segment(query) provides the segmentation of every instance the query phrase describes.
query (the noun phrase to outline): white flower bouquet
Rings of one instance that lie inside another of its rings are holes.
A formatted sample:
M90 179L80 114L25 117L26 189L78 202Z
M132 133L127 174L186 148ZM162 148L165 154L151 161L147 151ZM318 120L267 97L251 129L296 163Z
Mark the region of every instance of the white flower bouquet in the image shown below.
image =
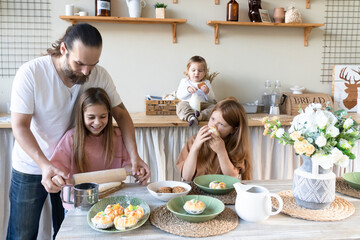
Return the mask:
M293 145L295 150L296 154L305 155L309 157L316 163L325 169L329 169L334 164L338 165L342 167L347 167L350 159L355 159L355 155L351 151L355 144L356 140L360 139L359 124L350 117L346 118L347 110L339 110L335 112L329 107L322 109L321 104L317 104L311 103L304 111L300 109L300 114L295 116L287 133L281 126L280 122L277 117L271 121L268 117L263 119L263 123L265 128L264 135L269 134L271 138L278 139L280 143Z

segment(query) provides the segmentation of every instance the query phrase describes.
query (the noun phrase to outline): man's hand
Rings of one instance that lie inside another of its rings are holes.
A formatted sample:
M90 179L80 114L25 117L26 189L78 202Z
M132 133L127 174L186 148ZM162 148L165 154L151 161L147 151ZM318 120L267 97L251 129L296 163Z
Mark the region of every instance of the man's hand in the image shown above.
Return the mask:
M135 178L139 184L145 185L147 182L150 176L150 169L146 163L139 157L135 158L137 159L131 159L132 167L132 174Z
M47 192L52 193L56 193L60 191L61 190L61 186L58 185L58 183L54 183L52 179L54 176L59 175L62 179L66 179L68 178L65 174L65 173L58 169L49 162L50 163L44 166L41 166L42 174L42 178L41 182L42 184L45 188ZM57 179L59 178L57 177L56 177Z

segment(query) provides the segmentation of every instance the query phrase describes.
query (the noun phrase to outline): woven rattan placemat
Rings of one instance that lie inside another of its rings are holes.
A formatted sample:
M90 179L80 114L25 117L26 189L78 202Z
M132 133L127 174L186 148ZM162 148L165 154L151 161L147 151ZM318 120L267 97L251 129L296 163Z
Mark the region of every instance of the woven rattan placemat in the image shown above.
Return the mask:
M285 214L289 215L293 217L316 221L337 221L342 220L352 215L355 211L354 205L344 199L340 197L335 197L334 201L328 208L320 210L315 210L307 209L297 205L295 198L294 198L291 190L287 190L289 191L284 191L277 193L283 200L284 204L283 208L281 212ZM272 199L273 208L278 209L278 202Z
M173 234L188 237L206 237L223 234L235 229L238 224L238 217L236 213L232 210L226 207L223 212L213 219L210 220L210 221L198 223L191 223L178 218L174 215L167 209L166 204L155 209L151 212L150 219L151 224L164 231Z
M336 180L336 191L345 195L352 196L350 197L360 198L360 191L353 188L347 183L346 182L342 177L337 177Z
M230 205L234 205L236 200L236 191L234 190L226 194L222 195L216 195L207 193L203 191L192 182L190 184L192 188L190 192L187 194L192 195L203 195L210 196L216 198L220 200L225 204Z

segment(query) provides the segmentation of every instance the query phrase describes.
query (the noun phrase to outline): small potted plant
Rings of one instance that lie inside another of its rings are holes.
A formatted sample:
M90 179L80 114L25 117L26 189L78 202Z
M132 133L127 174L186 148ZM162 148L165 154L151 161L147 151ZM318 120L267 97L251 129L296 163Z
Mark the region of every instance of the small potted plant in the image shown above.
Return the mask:
M154 6L156 10L156 18L165 18L166 14L165 15L165 10L167 6L166 4L157 2Z

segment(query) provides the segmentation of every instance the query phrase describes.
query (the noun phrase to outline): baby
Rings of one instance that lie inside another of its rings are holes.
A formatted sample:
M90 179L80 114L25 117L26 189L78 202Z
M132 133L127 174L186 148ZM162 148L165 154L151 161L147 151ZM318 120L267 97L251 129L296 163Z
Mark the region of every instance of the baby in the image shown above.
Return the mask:
M186 78L181 79L179 86L176 93L178 99L183 100L177 104L176 109L177 114L180 119L189 122L189 126L196 125L198 124L198 121L204 121L209 119L210 114L216 103L214 94L209 80L206 80L209 78L207 64L204 58L200 56L194 56L190 58L187 64L187 69L185 73ZM195 110L191 107L189 102L193 94L197 94L198 98L201 103L201 110Z

